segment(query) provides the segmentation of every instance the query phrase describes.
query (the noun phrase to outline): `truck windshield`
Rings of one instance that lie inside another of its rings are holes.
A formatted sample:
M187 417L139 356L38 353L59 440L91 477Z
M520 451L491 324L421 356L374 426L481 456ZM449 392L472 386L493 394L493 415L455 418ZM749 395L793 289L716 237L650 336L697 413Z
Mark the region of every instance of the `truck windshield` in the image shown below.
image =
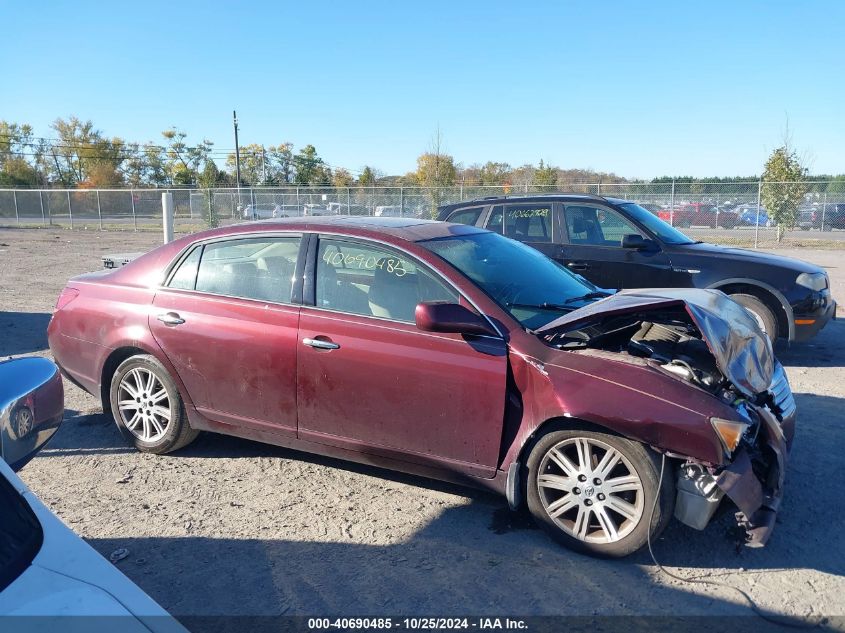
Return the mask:
M424 241L420 244L446 261L461 272L528 329L536 329L569 312L608 294L597 288L583 278L574 274L536 250L521 243L491 232L484 232Z
M635 203L624 203L619 206L631 217L643 225L661 241L667 244L671 244L675 245L696 243L691 239L652 213L641 207Z

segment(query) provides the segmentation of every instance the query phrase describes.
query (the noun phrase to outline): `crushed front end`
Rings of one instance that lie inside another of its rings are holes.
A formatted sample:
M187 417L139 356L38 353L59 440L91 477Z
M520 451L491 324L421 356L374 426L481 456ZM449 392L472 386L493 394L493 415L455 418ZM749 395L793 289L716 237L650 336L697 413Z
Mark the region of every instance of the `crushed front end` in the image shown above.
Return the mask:
M786 462L794 435L796 405L783 367L775 360L769 341L746 311L719 291L673 290L626 291L551 323L540 331L547 345L581 354L597 350L617 353L700 388L734 410L729 417L710 417L708 421L722 446L721 461L705 462L654 446L680 463L677 471L675 517L695 529L704 529L726 495L738 508L737 523L746 530L748 547L763 547L771 533L782 496Z
M753 403L748 400L737 402L735 406L749 422L732 450L725 448L728 461L724 466L713 467L688 460L679 467L675 518L697 529L704 529L725 495L737 506L736 520L746 531L748 547L761 547L766 543L771 534L782 497L786 462L794 435L796 408L790 387L782 366L777 362L770 388Z

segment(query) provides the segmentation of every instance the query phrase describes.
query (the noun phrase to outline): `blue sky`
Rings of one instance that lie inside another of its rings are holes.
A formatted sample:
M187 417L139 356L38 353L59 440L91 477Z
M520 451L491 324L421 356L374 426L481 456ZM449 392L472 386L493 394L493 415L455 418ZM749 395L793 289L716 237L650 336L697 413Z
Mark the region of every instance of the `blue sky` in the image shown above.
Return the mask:
M191 141L209 137L220 150L233 148L231 110L238 109L242 144L312 143L327 163L356 171L368 163L389 174L409 172L439 125L446 150L465 165L494 159L516 165L541 160L566 168L587 168L644 178L667 174L702 176L758 175L768 153L781 142L787 117L795 146L807 157L812 173L845 173L845 2L492 2L246 2L21 2L3 1L4 29L0 44L0 119L33 124L39 136L52 136L48 126L57 116L91 118L103 132L132 140L161 142L160 131L173 125L187 132Z

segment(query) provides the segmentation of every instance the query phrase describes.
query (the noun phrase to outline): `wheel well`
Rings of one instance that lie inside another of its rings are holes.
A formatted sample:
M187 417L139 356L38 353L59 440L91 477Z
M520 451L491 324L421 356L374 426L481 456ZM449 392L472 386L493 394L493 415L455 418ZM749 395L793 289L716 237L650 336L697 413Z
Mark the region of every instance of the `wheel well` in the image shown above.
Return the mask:
M729 295L739 293L752 295L764 303L772 312L777 320L778 330L779 337L789 336L789 324L787 312L778 298L773 294L764 288L752 284L734 283L715 288Z
M106 412L110 411L110 389L112 377L120 364L127 359L138 354L147 354L145 350L135 347L123 347L115 350L109 355L104 364L100 381L100 394L103 411Z

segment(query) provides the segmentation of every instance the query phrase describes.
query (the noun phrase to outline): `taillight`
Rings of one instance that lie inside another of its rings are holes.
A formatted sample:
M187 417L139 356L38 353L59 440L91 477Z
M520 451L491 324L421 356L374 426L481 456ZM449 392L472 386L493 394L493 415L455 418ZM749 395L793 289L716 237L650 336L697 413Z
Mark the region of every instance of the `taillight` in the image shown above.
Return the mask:
M64 288L59 296L55 307L54 312L58 311L62 309L66 306L74 299L79 295L79 291L77 289L69 287Z

